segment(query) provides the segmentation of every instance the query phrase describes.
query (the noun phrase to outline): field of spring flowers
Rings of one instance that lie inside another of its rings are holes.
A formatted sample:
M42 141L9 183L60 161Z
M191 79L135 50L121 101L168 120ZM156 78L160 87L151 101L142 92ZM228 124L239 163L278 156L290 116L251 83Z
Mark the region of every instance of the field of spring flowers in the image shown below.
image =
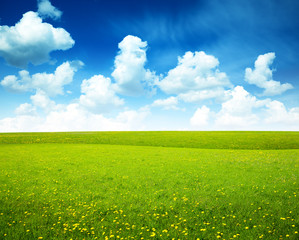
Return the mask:
M116 132L114 133L54 133L0 134L0 239L165 239L299 239L298 216L299 132L208 132Z

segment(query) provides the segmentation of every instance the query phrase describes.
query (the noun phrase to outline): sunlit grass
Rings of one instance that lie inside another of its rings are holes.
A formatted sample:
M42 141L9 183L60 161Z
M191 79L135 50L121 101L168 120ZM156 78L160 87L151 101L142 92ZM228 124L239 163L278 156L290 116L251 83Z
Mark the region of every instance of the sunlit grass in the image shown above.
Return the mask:
M298 239L298 171L299 153L298 149L288 150L252 150L183 148L88 144L51 144L0 144L0 239L214 239Z
M292 149L299 149L299 132L271 132L229 131L219 131L214 132L208 131L204 132L196 131L163 131L165 132L153 131L145 132L139 131L141 132L71 132L49 133L0 133L0 143L71 143L98 144L121 145L148 146L179 147L210 149Z

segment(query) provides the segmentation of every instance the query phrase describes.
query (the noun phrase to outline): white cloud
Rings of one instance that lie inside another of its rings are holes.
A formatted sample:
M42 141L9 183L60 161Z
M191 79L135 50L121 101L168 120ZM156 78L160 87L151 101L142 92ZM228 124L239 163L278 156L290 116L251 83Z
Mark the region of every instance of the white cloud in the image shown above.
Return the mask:
M44 117L23 115L20 115L13 118L7 118L0 120L0 132L23 132L25 131L29 132L62 131L106 131L143 130L144 128L143 122L149 113L147 109L142 109L135 111L134 110L121 112L116 116L108 118L100 114L94 114L80 107L77 103L67 105L63 110L52 111Z
M9 75L5 77L4 78L0 83L1 85L11 91L20 92L25 92L30 90L31 88L30 86L32 81L28 71L24 70L20 71L19 72L19 78L21 79L18 79L18 77L14 75Z
M172 97L170 97L166 99L159 99L154 101L151 105L153 107L161 107L166 110L171 110L169 109L175 110L179 110L178 106L177 108L178 102L178 98L176 97L170 96Z
M58 105L52 100L51 100L45 92L41 90L38 90L35 95L31 96L30 98L32 101L33 105L40 108L46 112L46 113L49 112L53 110L59 109L61 106L62 105Z
M211 113L209 108L205 106L200 107L202 108L197 108L196 112L194 114L190 120L190 122L191 126L200 127L204 127L209 124L210 117Z
M87 80L83 80L81 87L81 92L84 93L80 96L79 103L84 107L85 107L91 111L96 112L106 112L116 107L120 106L124 104L124 100L119 98L115 93L115 91L113 90L110 78L106 78L101 75L97 75Z
M25 104L21 104L15 111L15 114L18 115L27 115L32 116L36 115L36 107L31 104L27 103L23 103Z
M51 96L61 95L64 94L64 86L72 82L74 74L83 64L82 62L78 61L71 62L66 62L57 67L54 73L49 74L47 73L38 73L31 76L28 71L24 70L19 72L19 77L12 75L6 76L0 83L4 87L12 91L22 92L31 91L42 91L48 95Z
M262 95L269 96L277 95L281 94L286 91L293 88L293 86L292 85L288 83L282 84L278 81L274 81L272 76L273 70L269 68L272 64L275 58L275 53L271 52L263 55L260 55L255 62L255 69L253 70L250 68L246 68L245 73L245 80L249 83L265 89Z
M222 104L222 109L224 112L237 114L239 115L243 115L247 113L247 112L251 112L252 109L255 108L263 106L269 101L267 100L259 100L254 96L253 96L248 92L241 86L236 86L231 92L230 90L231 99L223 103Z
M184 102L193 103L200 103L201 101L214 98L215 99L222 101L226 100L228 97L228 91L224 90L224 88L220 87L216 88L194 91L193 90L189 91L186 93L182 93L178 95L178 98L184 101Z
M266 105L270 100L258 100L248 92L241 86L236 86L230 93L231 97L232 98L222 104L222 108L217 114L215 124L224 129L228 128L231 129L244 129L249 128L253 125L257 124L261 120L258 115L253 112L254 109L260 108Z
M61 28L55 28L50 24L42 22L42 20L36 12L31 11L24 14L22 19L14 26L11 27L7 26L0 26L0 55L5 59L8 64L18 67L25 67L30 62L34 64L40 64L49 60L49 53L56 50L66 50L72 47L75 43L68 32Z
M161 80L158 84L159 86L165 93L172 94L188 93L190 91L195 91L223 87L231 87L231 84L224 72L220 72L218 68L219 63L218 59L213 56L205 54L203 51L194 53L190 52L186 52L184 56L178 58L178 64L175 68L170 70L165 78Z
M148 69L144 68L146 61L146 52L147 42L143 42L140 38L134 36L128 35L118 45L120 50L114 61L115 68L112 75L116 82L114 86L116 91L121 94L131 96L137 96L147 92L153 93L154 91L153 87L158 78L155 74Z
M25 131L30 132L34 132L39 131L39 127L42 123L43 121L42 117L26 115L19 115L13 118L5 118L0 120L0 132L23 132Z
M288 111L284 105L284 104L280 102L275 100L276 101L272 101L267 104L267 116L265 120L266 125L267 124L276 124L284 126L284 128L291 128L294 130L299 130L299 107L292 108Z
M53 19L56 20L61 18L62 12L53 6L49 0L38 0L38 12L41 17L46 18L48 17Z
M100 114L94 114L88 111L83 110L79 105L75 104L71 104L67 106L66 111L56 112L51 112L47 117L44 124L39 127L44 131L89 131L128 130L139 130L143 128L142 122L147 115L147 112L131 111L127 111L119 113L115 118L107 118Z
M190 120L191 127L196 127L196 129L215 130L294 130L299 131L299 107L287 110L283 103L275 100L274 101L268 98L263 100L258 99L245 90L242 86L238 86L228 92L230 99L222 103L221 108L218 112L214 112L205 106L198 108Z
M83 80L81 86L81 94L77 99L73 99L70 104L58 104L50 98L64 94L66 85L73 81L74 73L84 64L80 61L66 62L57 67L54 73L38 73L31 75L25 70L20 71L18 76L12 75L6 76L0 83L4 87L12 91L23 92L32 92L31 103L23 103L15 111L16 117L0 119L0 132L21 131L90 131L113 130L137 130L148 129L152 130L154 122L161 124L160 117L153 117L147 127L144 121L150 113L151 107L160 107L167 110L185 110L178 107L180 101L188 103L199 103L208 99L215 99L222 102L221 109L216 111L213 107L202 106L197 109L189 121L191 128L196 129L231 130L299 130L299 108L287 109L283 103L269 99L260 100L253 96L240 85L228 91L232 86L225 73L219 71L218 67L219 63L215 57L201 52L186 52L184 56L179 58L177 67L170 70L165 78L159 81L155 73L145 68L147 43L135 36L127 36L119 45L120 51L115 60L115 68L112 74L115 80L115 84L109 78L99 75ZM264 94L283 92L290 85L280 83L272 80L272 71L269 67L275 58L274 52L260 56L256 61L254 70L246 69L246 80L250 83L265 88ZM125 103L124 99L120 98L117 94L129 95L134 96L155 91L154 86L159 86L165 93L176 95L163 99L158 99L138 110L128 110L119 112L112 117L115 112L111 110L123 107ZM172 127L172 120L170 116L165 121L168 128ZM1 48L8 47L0 44L0 55L4 53ZM177 121L186 120L185 116L180 116ZM5 43L4 38L0 35L0 43ZM186 130L187 125L179 127ZM0 33L6 27L0 27ZM103 114L109 112L108 116Z

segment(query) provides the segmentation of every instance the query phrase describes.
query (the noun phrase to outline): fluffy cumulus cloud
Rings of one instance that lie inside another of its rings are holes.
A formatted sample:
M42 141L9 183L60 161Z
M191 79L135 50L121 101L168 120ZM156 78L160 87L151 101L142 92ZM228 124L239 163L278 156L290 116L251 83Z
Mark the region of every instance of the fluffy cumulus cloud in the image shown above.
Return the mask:
M154 92L153 88L156 81L157 81L157 77L154 72L150 71L149 69L145 69L145 64L147 59L146 54L147 42L143 41L139 38L134 36L128 35L118 45L120 50L114 61L115 68L112 75L116 82L114 86L115 90L119 93L124 95L133 96L144 94L146 92Z
M15 111L15 114L18 115L26 115L33 116L37 114L36 111L36 107L31 104L27 103L23 103L25 104L21 104Z
M178 98L176 97L170 96L172 97L170 97L166 99L158 99L154 101L151 105L153 107L161 107L166 110L171 110L169 109L175 110L179 110L178 106L177 108L178 102Z
M215 130L293 130L299 130L299 108L291 108L289 111L284 105L284 104L278 101L269 99L269 98L260 100L253 96L241 86L237 86L232 90L228 92L229 99L222 103L221 108L218 112L214 112L206 106L197 109L193 116L190 118L190 125L196 129Z
M0 132L37 131L92 131L115 130L155 130L151 124L155 122L160 122L160 116L151 114L151 108L160 108L164 110L181 110L185 111L184 115L179 116L179 121L183 119L187 125L179 126L175 129L221 130L299 130L299 108L288 109L283 103L269 98L263 99L257 98L240 86L233 87L226 74L218 69L219 63L218 59L203 52L186 52L184 56L178 58L178 64L163 77L145 68L147 43L135 36L127 36L119 44L120 51L115 59L114 70L111 78L99 74L82 81L80 88L81 92L68 103L60 104L56 103L56 95L64 95L65 87L73 81L75 72L84 65L81 61L65 62L57 67L53 73L39 73L31 74L25 70L19 71L18 75L10 75L3 78L0 83L1 86L12 92L32 92L29 102L20 104L15 110L15 117L0 119ZM22 20L14 27L0 26L0 54L10 63L20 66L31 62L36 63L33 57L43 52L47 60L49 52L57 48L45 48L47 42L52 44L61 38L56 39L53 32L62 30L62 37L64 30L54 29L51 25L43 23L36 13L30 12L25 14ZM272 95L279 94L293 87L289 84L282 84L272 79L272 71L270 67L275 57L274 52L259 56L256 61L254 70L247 68L245 75L246 81L265 89L264 95ZM136 110L130 110L129 106L125 104L125 98L118 95L135 96L141 96L147 93L154 93L157 86L167 95L163 100L158 98L148 101L153 102ZM190 113L184 108L191 106L197 108L192 116L186 117ZM169 123L173 120L170 116L167 120L167 127L175 126ZM51 17L50 12L56 12L50 7L46 16ZM202 100L213 99L218 101L206 101L203 106ZM43 35L38 33L49 30L48 34ZM48 3L52 6L49 1L45 0L38 3ZM34 38L31 46L29 39Z
M54 112L50 113L45 120L44 124L40 125L40 129L43 129L43 131L91 131L124 130L142 130L144 127L142 122L148 114L148 112L135 110L121 112L117 114L114 118L112 117L108 118L101 114L95 114L88 111L83 110L76 104L71 104L67 106L66 111Z
M275 58L275 53L271 52L263 55L258 56L257 60L256 60L254 65L255 67L254 69L248 68L246 68L245 73L245 79L248 83L253 84L259 87L264 89L263 95L268 96L278 95L281 94L286 91L293 88L292 84L286 83L282 84L278 81L274 81L272 76L273 74L273 70L269 68L272 64Z
M253 110L264 106L269 100L259 100L254 96L253 96L242 87L238 86L232 90L230 94L231 98L223 103L220 111L217 115L216 120L216 125L224 128L243 129L250 126L258 123L260 119L257 114L255 114Z
M165 78L160 81L158 85L165 93L170 94L176 94L189 93L189 99L191 99L191 94L194 93L200 95L199 91L203 90L210 89L211 93L215 88L217 92L219 88L227 87L231 87L231 83L224 72L220 72L218 68L219 63L218 59L201 51L193 53L191 52L186 52L184 56L178 58L178 64L175 68L170 70ZM186 96L182 98L186 98Z
M211 113L209 108L205 106L200 107L202 108L197 108L197 109L192 117L191 116L190 122L191 126L197 127L202 128L200 127L204 127L209 124L210 117Z
M28 71L24 70L19 72L19 76L11 75L5 77L0 83L1 85L9 90L18 92L35 91L42 91L50 96L62 95L64 92L64 86L72 82L75 72L84 64L79 61L73 61L71 62L66 62L57 67L54 73L38 73L31 76Z
M124 104L124 100L119 98L115 93L115 91L113 90L110 78L106 78L101 75L97 75L87 80L83 80L81 87L81 92L83 93L80 97L79 101L81 105L94 112L106 112L112 109L112 108L120 106Z
M46 114L51 113L49 112L63 110L65 106L61 104L56 104L55 101L51 100L46 93L41 90L38 90L35 95L30 96L30 98L32 103L31 104L27 103L24 103L20 105L16 108L15 113L18 117L19 119L19 116L34 116L37 118L39 113L41 112L37 110L40 110Z
M88 131L127 130L144 130L143 120L148 116L149 112L145 109L125 111L119 113L114 117L107 118L101 114L95 114L86 110L81 108L78 103L72 103L59 110L49 112L45 117L29 115L19 115L13 118L5 118L0 121L0 132L11 132L28 131L32 132L41 131Z
M32 102L34 107L38 107L42 109L43 111L47 113L57 109L61 108L61 105L57 105L53 100L51 100L45 92L41 90L38 90L34 96L33 94L30 98Z
M16 25L11 27L7 26L0 26L0 54L6 61L10 65L18 67L25 67L30 62L34 64L40 64L49 60L49 53L56 50L66 50L72 47L75 42L67 31L62 28L55 28L50 24L42 22L42 20L37 13L31 11L24 14L21 20Z
M0 83L2 86L9 90L17 92L23 92L30 91L28 90L32 88L30 87L31 83L31 77L29 76L29 72L25 70L19 72L19 79L17 76L13 75L9 75L5 77L4 78Z
M287 126L291 130L297 130L298 132L299 126L299 107L292 108L289 110L286 109L285 105L281 102L275 100L270 102L267 105L267 116L265 120L266 124L274 125L278 125L279 126L275 128L280 130L281 126ZM282 130L284 130L283 127Z
M55 20L60 19L62 12L53 6L49 0L38 0L38 11L39 15L43 17L44 18L51 18Z
M0 132L35 132L40 131L40 130L39 126L42 124L43 120L41 117L32 115L24 114L15 117L9 118L5 118L0 120Z

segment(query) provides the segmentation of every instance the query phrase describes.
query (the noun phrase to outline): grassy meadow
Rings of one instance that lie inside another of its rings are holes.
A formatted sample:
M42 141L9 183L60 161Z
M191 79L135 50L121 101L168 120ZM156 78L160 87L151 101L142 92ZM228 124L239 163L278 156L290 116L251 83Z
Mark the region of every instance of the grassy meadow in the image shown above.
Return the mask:
M88 132L76 133L28 133L0 134L0 239L166 239L299 239L298 203L299 149L299 132Z

